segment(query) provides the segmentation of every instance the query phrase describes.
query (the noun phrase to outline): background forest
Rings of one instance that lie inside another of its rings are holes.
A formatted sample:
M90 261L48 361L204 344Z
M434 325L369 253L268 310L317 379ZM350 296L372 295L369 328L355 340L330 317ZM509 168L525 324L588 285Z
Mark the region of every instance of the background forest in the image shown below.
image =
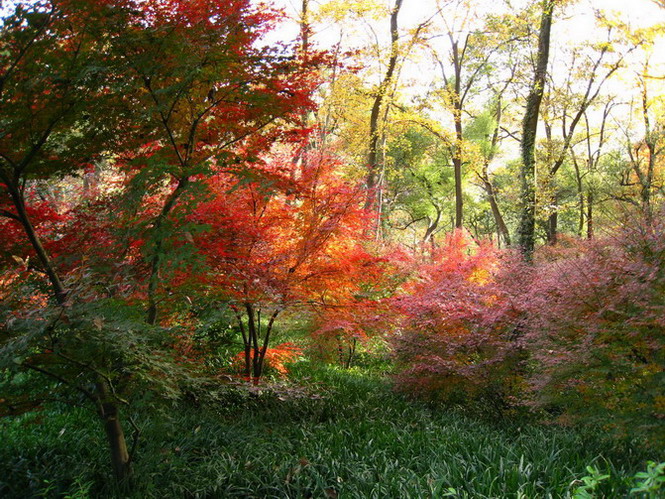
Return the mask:
M244 0L37 0L3 3L0 48L0 496L13 497L659 497L665 485L665 223L663 202L665 173L665 3L641 0L630 7L592 0L462 0L290 1L276 7Z

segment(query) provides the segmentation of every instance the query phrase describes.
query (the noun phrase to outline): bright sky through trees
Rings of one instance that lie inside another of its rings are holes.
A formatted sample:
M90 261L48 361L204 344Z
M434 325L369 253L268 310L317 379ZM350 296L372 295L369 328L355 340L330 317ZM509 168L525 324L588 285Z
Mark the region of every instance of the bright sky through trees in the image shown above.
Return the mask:
M596 30L594 11L600 11L610 19L619 20L634 28L648 28L665 23L665 10L650 0L580 0L572 7L568 8L563 22L559 21L554 28L556 36L563 36L567 40L576 40L592 39ZM353 48L371 43L372 39L384 42L388 39L386 20L370 18L363 20L364 30L355 30L349 24L337 25L328 22L316 23L313 40L324 48L342 41L344 45ZM439 0L405 0L400 15L400 23L403 29L407 30L432 17L437 10L437 4L445 7L447 2ZM274 0L272 4L283 9L291 19L297 21L301 7L301 0ZM277 36L285 40L292 39L298 34L297 24L285 24ZM497 12L498 2L490 0L479 0L475 3L481 12ZM340 9L344 5L348 6L352 3L333 0L315 0L312 8L315 12L322 7L338 4ZM373 2L362 2L366 10L370 4L384 9L386 18L391 4L385 0L377 0ZM665 59L665 50L654 50L656 59ZM523 0L509 2L516 9L527 3ZM665 42L661 38L657 47L662 47ZM340 30L346 30L345 36L340 36Z

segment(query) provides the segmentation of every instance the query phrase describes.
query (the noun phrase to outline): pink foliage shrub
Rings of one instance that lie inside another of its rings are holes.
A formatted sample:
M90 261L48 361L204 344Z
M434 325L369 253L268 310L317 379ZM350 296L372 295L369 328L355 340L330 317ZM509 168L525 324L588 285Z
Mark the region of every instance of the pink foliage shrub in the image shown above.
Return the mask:
M393 302L400 313L400 332L391 338L396 359L401 369L396 380L399 387L408 392L428 398L452 403L467 404L481 401L494 410L503 410L515 405L524 385L524 345L522 339L519 300L514 294L516 283L527 279L529 269L512 253L499 251L489 243L475 243L466 233L459 231L450 236L446 244L431 255L431 261L421 266L416 277Z
M607 428L628 434L638 429L641 434L649 433L653 440L663 442L665 423L665 355L665 225L662 217L651 225L640 223L625 228L612 238L595 242L578 256L539 265L536 270L537 278L528 287L524 304L528 323L527 344L536 367L531 380L531 403L538 407L557 407L563 410L562 419L600 420Z
M526 265L515 252L500 251L486 243L476 243L459 231L424 264L419 266L415 276L392 301L397 314L397 331L390 340L400 369L396 379L399 389L431 399L460 404L482 404L485 408L503 410L521 405L556 416L560 422L600 422L608 429L624 435L646 435L653 445L665 442L665 216L652 223L633 223L609 238L590 242L574 241L563 248L549 248L538 256L534 265Z

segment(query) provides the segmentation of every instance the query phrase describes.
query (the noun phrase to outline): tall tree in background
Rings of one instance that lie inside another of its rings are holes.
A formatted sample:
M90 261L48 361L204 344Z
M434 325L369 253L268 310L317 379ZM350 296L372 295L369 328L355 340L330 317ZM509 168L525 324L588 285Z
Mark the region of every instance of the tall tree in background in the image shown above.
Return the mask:
M639 188L641 208L646 219L651 222L653 215L653 195L657 184L656 180L657 176L656 167L658 158L665 149L663 142L663 124L655 121L651 115L650 110L652 104L647 83L647 77L649 70L649 60L645 62L643 74L639 75L641 112L644 125L644 138L642 142L633 148L629 149L630 164L635 174Z
M386 72L376 91L370 115L369 144L367 163L368 171L366 179L366 185L367 191L365 205L365 209L376 212L379 208L380 188L379 147L380 137L379 124L380 113L389 89L393 81L399 54L399 42L398 17L402 4L402 0L395 0L395 4L390 17L390 29L391 43L390 56ZM377 218L376 225L377 231L380 226L380 220Z
M645 219L652 220L654 213L656 194L662 194L665 183L662 165L662 157L665 150L663 125L658 115L658 101L650 96L649 73L649 65L647 60L640 72L636 74L636 92L640 93L630 104L630 114L634 114L637 119L635 129L629 124L621 123L624 145L615 162L619 168L618 177L620 188L609 193L611 198L628 204L640 210Z
M481 158L479 167L475 171L488 200L496 226L498 245L502 241L507 246L512 245L509 231L499 205L497 194L493 183L489 169L490 164L498 152L504 107L502 96L510 82L509 79L500 90L495 91L494 102L490 103L489 109L484 113L476 117L470 128L468 135L479 134L477 140Z
M607 30L607 39L596 46L574 48L571 53L570 65L565 84L561 85L552 84L545 98L547 111L547 116L543 116L546 132L547 140L550 145L547 152L547 164L543 181L546 191L544 195L548 201L547 239L549 244L557 243L559 193L555 183L557 174L568 159L577 127L584 117L586 112L598 98L610 77L623 65L624 55L613 46L612 34L613 30L610 26ZM560 121L561 136L557 140L562 144L554 146L552 130L556 121Z
M554 7L559 0L542 0L542 14L539 35L538 49L533 82L527 100L525 113L522 125L520 182L521 186L521 211L520 224L518 230L518 243L527 260L531 259L535 245L535 218L536 196L535 180L536 174L535 147L540 107L544 92L549 58L551 31Z
M464 129L463 116L467 102L486 68L488 62L496 47L491 48L486 45L486 40L482 33L476 32L473 23L477 21L477 15L466 0L459 0L452 5L448 3L447 8L454 7L455 12L452 17L441 6L439 11L447 31L442 35L448 42L445 60L436 51L434 56L441 71L444 86L443 90L446 107L452 117L454 130L453 139L449 145L454 174L455 200L455 228L461 228L463 224L464 208L463 186L464 142ZM452 71L449 71L448 64L452 65Z
M571 148L571 159L574 171L577 189L579 213L578 218L578 236L582 238L586 225L586 238L591 240L594 236L594 223L596 198L598 188L596 179L600 164L603 157L610 133L609 120L612 110L616 105L615 98L611 97L605 102L602 112L598 115L600 121L596 130L592 130L590 113L585 110L584 119L585 130L581 142ZM576 151L576 146L583 150L581 154Z
M632 31L625 26L619 24L622 34L636 51L640 61L634 71L634 85L632 91L634 97L630 99L628 116L633 118L616 122L622 133L622 150L615 159L615 164L618 168L619 187L608 194L615 200L628 203L641 211L641 216L652 222L658 194L662 196L665 183L662 166L665 132L663 117L662 71L654 58L655 40L663 34L662 25Z
M500 206L500 196L495 186L490 166L500 151L501 143L511 133L506 133L506 114L510 115L512 101L507 95L518 87L521 45L527 42L530 36L528 25L524 13L515 13L512 12L500 15L488 15L484 20L484 24L479 33L475 34L476 41L472 46L475 59L470 61L466 70L470 74L464 87L464 98L471 91L474 80L483 77L483 82L476 82L474 92L483 100L481 112L476 111L472 121L467 124L464 131L464 138L474 145L480 156L471 161L471 166L483 189L495 222L498 242L510 246L511 240L509 229ZM473 114L473 109L461 109L461 114Z
M496 95L501 102L501 96L514 81L515 69L512 53L516 50L517 42L527 39L522 23L514 20L515 16L506 14L497 16L482 14L474 3L467 0L456 0L438 3L437 19L441 22L441 30L428 39L428 48L439 70L441 80L436 82L431 94L425 101L436 99L436 105L425 105L440 117L442 110L447 116L445 124L435 127L422 121L419 122L438 137L448 150L450 161L445 167L452 166L454 189L454 211L453 226L460 229L464 223L465 213L465 196L473 205L473 196L464 191L465 173L471 170L478 170L474 150L479 146L484 149L486 166L491 162L499 140L500 129L483 131L482 138L478 133L478 109L495 106ZM507 231L496 202L496 197L487 175L480 174L497 223L503 239L507 238ZM450 129L449 133L436 133L441 126ZM497 135L492 145L490 138L495 131ZM466 130L472 122L475 130ZM495 117L501 119L501 111Z

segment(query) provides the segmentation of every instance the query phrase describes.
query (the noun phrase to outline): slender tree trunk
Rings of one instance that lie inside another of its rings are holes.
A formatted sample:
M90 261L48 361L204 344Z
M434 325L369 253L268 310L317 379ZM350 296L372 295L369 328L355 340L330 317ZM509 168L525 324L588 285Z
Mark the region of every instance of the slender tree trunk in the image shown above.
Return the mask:
M550 214L548 218L548 230L547 234L548 244L552 245L556 245L558 241L558 211L556 208Z
M463 133L461 119L461 109L455 109L455 121L456 145L452 161L453 161L455 188L455 228L462 228L463 224L463 203L462 174L462 147Z
M499 137L503 112L502 105L502 96L508 86L508 83L513 79L511 78L497 95L497 99L495 113L496 124L492 133L491 146L489 155L484 159L483 163L481 180L489 201L497 229L497 242L500 246L502 238L505 246L511 246L511 241L510 234L500 209L495 191L489 175L489 165L496 153Z
M307 64L309 57L309 39L311 31L309 20L309 6L310 0L302 0L300 24L300 33L301 43L299 52L299 56L303 64ZM298 176L298 171L302 172L307 170L307 154L310 148L309 140L301 147L299 147L292 161L293 165L290 172L290 180L295 183ZM301 114L301 122L303 127L307 128L309 124L309 111L305 108ZM289 199L288 204L293 203Z
M121 425L118 403L112 400L105 380L99 380L96 385L100 400L98 411L99 415L103 422L111 454L111 461L115 476L118 482L122 486L126 486L131 473L130 457L126 443L124 432Z
M280 313L281 309L276 309L271 316L267 325L263 340L263 343L261 348L257 372L255 372L255 376L259 379L262 375L265 363L265 358L274 325L275 320Z
M248 323L248 329L250 346L251 356L251 368L247 365L247 369L251 371L251 377L254 384L258 384L258 379L256 375L258 370L259 357L260 357L258 332L257 328L257 324L255 321L255 311L254 306L248 302L245 305Z
M578 237L582 237L584 228L585 214L585 196L583 186L582 177L577 157L572 150L572 162L574 167L579 209L578 216L578 228L577 233ZM589 159L587 163L591 164L591 159Z
M250 339L245 328L240 312L234 307L232 309L236 317L241 333L243 341L244 353L244 374L245 378L250 379L251 375L251 346Z
M469 38L467 34L461 49L458 41L451 31L448 35L451 45L451 56L454 73L453 78L449 79L446 75L444 63L438 59L446 89L450 95L448 103L452 109L452 115L454 124L455 136L454 143L449 144L449 149L453 165L455 192L455 213L454 228L461 228L463 224L463 214L464 204L463 200L462 177L463 155L462 151L463 143L463 132L462 113L464 105L464 97L462 93L462 73L464 56ZM466 87L464 94L470 89Z
M578 229L577 233L578 237L582 237L583 233L586 214L586 208L585 197L583 193L579 193L579 212Z
M521 156L522 163L520 172L521 194L521 214L518 232L519 246L527 261L531 261L535 245L536 174L535 153L535 147L539 116L539 112L545 86L549 56L552 20L554 6L557 0L544 0L539 36L539 42L536 66L533 83L528 97L522 127Z
M190 177L186 176L180 179L175 189L167 199L160 213L155 220L153 228L154 228L155 238L153 246L153 254L150 261L150 274L148 282L148 294L147 323L151 325L155 325L157 318L157 304L156 297L159 280L159 272L161 265L163 244L165 237L162 233L163 227L169 215L180 197L189 184Z
M454 171L455 191L455 228L462 228L463 224L463 203L462 172L463 156L462 158L463 135L462 112L463 105L461 93L462 65L462 55L457 41L453 41L451 36L453 61L455 77L454 84L453 109L454 117L455 139L455 145L453 149L452 159Z
M380 84L375 97L370 116L369 144L368 159L367 163L368 171L366 179L366 194L365 209L371 211L376 210L378 201L378 193L377 193L379 177L379 144L380 140L379 123L379 119L381 108L393 78L395 72L399 50L398 43L399 36L398 27L398 15L402 5L402 0L395 0L395 4L391 14L390 22L391 44L391 54L386 73Z
M7 187L14 206L17 211L17 216L30 243L35 251L40 262L51 284L55 298L59 305L63 305L66 298L66 292L63 284L59 277L54 265L44 248L39 237L34 228L26 210L25 203L22 193L18 187L7 183Z
M591 240L594 236L594 230L593 207L593 192L589 191L587 195L587 238Z
M647 221L651 222L653 216L651 202L651 194L655 169L656 153L656 139L653 132L648 112L649 107L648 100L648 93L646 77L642 78L642 108L645 131L645 137L644 141L648 150L647 173L642 176L641 189L641 197L642 207Z
M553 245L557 244L558 222L558 197L556 191L552 196L552 210L548 217L547 232L547 240L548 244Z
M130 456L127 448L125 436L120 421L118 403L110 398L105 380L101 380L96 384L98 400L98 413L103 422L111 454L111 462L115 477L121 486L126 486L131 475ZM55 298L59 305L64 305L67 293L49 256L42 244L27 213L22 193L16 188L6 183L19 220L49 279Z
M506 246L511 246L511 241L509 231L501 212L492 183L489 179L488 170L488 165L486 162L483 168L483 175L481 179L484 189L487 195L495 222L497 227L497 231L499 238L503 240Z
M310 0L302 0L301 9L300 31L301 39L301 57L304 63L306 63L308 59L309 47L309 38L311 30L309 20L309 6Z
M382 148L382 153L381 166L377 186L376 209L375 208L376 224L374 238L377 242L382 239L384 231L384 188L386 165L386 141L387 141L385 133L384 133L381 140ZM384 117L384 123L387 122L387 108Z
M247 334L243 325L241 328L245 349L245 374L254 384L258 384L263 374L265 364L265 360L275 321L282 309L278 308L271 315L262 338L261 327L261 318L260 309L258 310L250 302L244 304L247 317L248 329Z

